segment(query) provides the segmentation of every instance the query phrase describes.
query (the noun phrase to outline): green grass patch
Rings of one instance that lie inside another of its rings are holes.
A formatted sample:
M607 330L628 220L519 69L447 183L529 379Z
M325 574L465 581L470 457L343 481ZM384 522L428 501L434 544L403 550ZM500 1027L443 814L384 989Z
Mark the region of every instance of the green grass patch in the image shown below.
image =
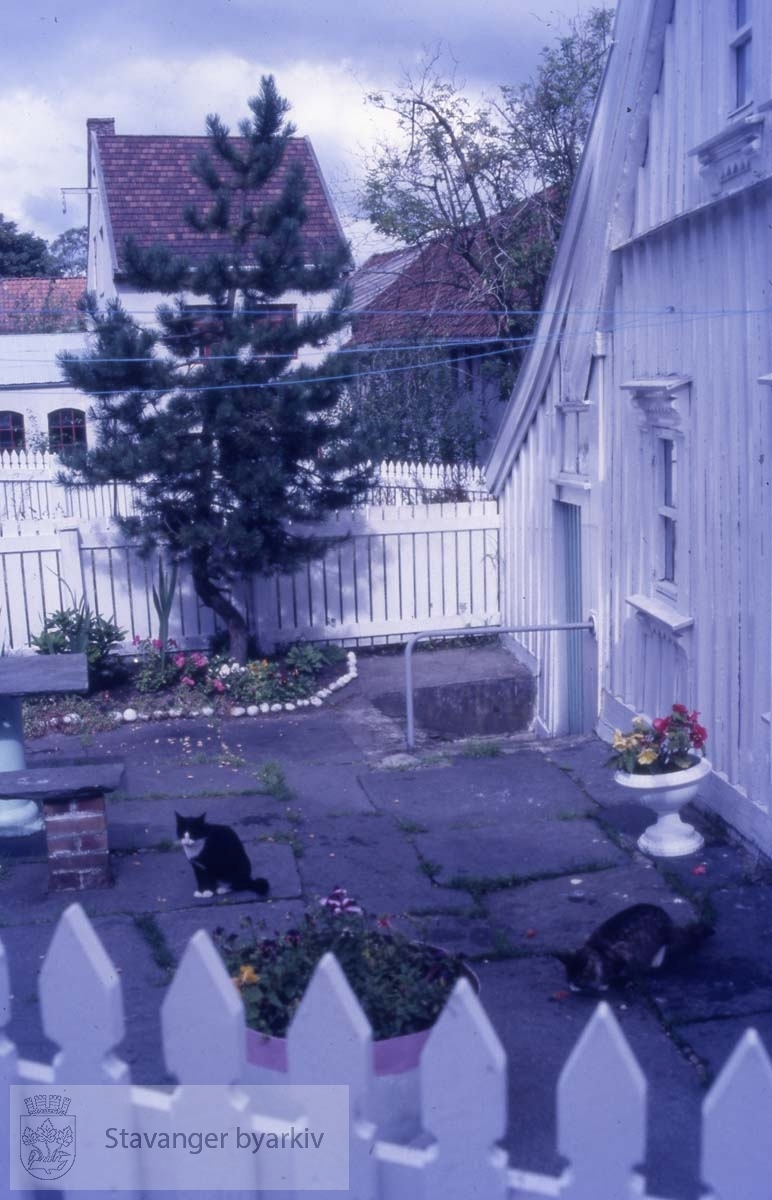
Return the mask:
M281 764L273 760L267 760L257 772L255 777L260 785L260 790L265 794L271 795L278 800L287 801L291 800L295 794L288 782Z
M429 828L421 823L414 820L403 818L398 818L396 824L401 831L409 835L415 835L429 832Z
M154 914L150 913L140 913L133 916L134 924L148 946L152 957L157 966L166 971L172 971L176 965L176 960Z
M461 747L459 752L461 757L476 758L491 758L500 756L504 753L500 742L481 740L473 740L467 742Z

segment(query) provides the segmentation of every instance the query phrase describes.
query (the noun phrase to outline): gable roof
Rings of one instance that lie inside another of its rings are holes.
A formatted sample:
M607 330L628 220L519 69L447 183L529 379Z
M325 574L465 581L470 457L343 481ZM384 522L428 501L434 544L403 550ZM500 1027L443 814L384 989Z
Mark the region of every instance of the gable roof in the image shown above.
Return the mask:
M113 239L119 258L125 238L130 235L143 247L160 244L198 264L210 254L216 235L191 229L184 218L185 209L192 206L203 212L211 201L211 195L203 184L191 171L191 164L198 154L211 148L210 140L205 136L115 135L112 119L91 119L88 124L96 143L96 150ZM278 198L289 168L296 165L303 169L307 190L305 201L308 218L303 229L307 261L312 262L316 254L332 251L345 239L310 142L304 138L291 138L287 144L284 159L277 173L258 194L261 202ZM245 144L244 139L232 138L235 148Z
M0 334L56 333L81 331L86 328L85 317L79 306L86 289L86 279L81 277L73 278L23 277L19 278L0 278Z
M531 345L522 366L485 470L493 494L501 493L539 408L556 358L560 358L562 399L584 398L598 330L606 328L607 291L613 283L612 248L629 226L636 180L648 131L650 104L660 76L666 27L674 0L618 0L613 37L584 150L542 304L542 313Z
M494 301L484 293L478 276L446 239L438 239L423 246L396 250L373 255L352 276L353 299L349 309L352 325L352 344L375 345L386 342L452 342L467 343L496 337L499 330Z

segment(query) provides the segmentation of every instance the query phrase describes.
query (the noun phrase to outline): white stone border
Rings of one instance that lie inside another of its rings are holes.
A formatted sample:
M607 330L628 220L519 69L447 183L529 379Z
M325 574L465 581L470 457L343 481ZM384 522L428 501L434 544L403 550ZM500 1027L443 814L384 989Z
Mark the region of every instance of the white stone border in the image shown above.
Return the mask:
M346 656L347 660L347 669L345 673L310 697L291 701L271 704L264 702L259 705L233 706L230 711L221 715L232 718L255 717L282 712L292 712L309 707L318 708L335 692L349 684L358 674L356 655L354 651L348 651ZM167 709L156 709L149 713L139 711L130 707L123 710L114 710L110 715L115 724L156 721L185 718L192 719L203 717L210 718L219 715L213 707L206 705L199 709L187 710L173 708ZM82 723L82 719L77 713L70 713L61 718L61 724L74 725Z

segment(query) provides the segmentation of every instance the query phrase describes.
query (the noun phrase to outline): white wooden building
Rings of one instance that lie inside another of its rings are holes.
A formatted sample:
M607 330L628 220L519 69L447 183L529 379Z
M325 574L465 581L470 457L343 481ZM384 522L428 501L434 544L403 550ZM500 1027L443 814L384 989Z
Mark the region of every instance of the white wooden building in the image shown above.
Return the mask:
M488 481L501 500L505 624L597 617L597 640L583 634L521 637L517 651L540 670L539 720L544 732L628 727L632 714L661 715L676 701L698 709L709 732L707 752L715 768L707 798L735 826L770 851L770 676L772 672L770 525L772 354L772 5L765 0L619 0L613 45L535 338L488 465Z

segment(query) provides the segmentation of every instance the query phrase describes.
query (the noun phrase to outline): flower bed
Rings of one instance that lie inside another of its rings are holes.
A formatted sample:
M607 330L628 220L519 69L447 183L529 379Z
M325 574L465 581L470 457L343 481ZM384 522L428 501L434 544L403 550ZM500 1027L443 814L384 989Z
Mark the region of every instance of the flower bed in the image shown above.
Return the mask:
M254 717L320 707L326 699L357 676L356 654L334 647L324 650L306 644L293 647L283 659L259 659L241 665L224 655L207 655L200 651L184 651L171 642L164 647L157 639L135 639L134 652L128 664L129 679L110 689L101 690L87 697L71 696L42 697L25 704L25 736L34 738L55 731L70 733L105 730L122 724L184 718L225 718Z

